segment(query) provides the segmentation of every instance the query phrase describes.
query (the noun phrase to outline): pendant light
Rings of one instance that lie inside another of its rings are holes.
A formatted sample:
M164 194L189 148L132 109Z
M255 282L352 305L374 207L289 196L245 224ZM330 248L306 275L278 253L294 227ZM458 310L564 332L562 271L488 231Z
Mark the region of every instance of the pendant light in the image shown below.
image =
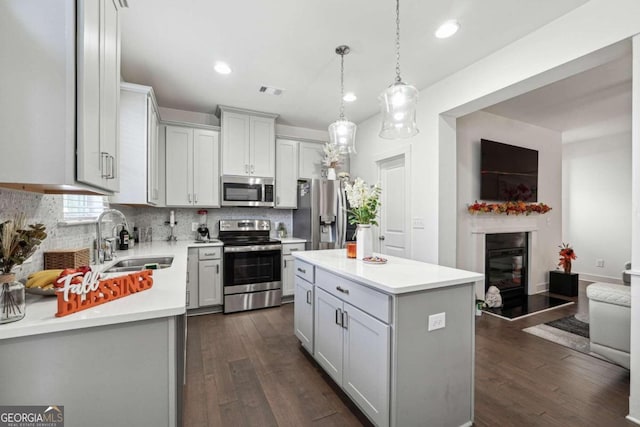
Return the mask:
M382 92L379 98L383 117L382 127L379 136L386 139L394 139L407 138L416 135L419 131L416 124L416 108L418 97L418 91L414 86L404 83L401 78L400 73L400 29L399 0L396 0L396 75L395 82Z
M330 143L334 144L338 147L340 154L355 154L356 152L355 146L356 124L347 120L344 116L344 56L350 52L350 46L342 45L336 48L335 51L341 58L341 83L340 114L339 119L329 125L328 131L330 139Z

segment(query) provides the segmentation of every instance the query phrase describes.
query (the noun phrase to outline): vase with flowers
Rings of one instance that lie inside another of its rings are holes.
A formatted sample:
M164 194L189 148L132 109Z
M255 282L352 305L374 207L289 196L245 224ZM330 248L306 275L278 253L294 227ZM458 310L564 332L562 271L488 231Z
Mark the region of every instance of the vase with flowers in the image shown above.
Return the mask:
M324 155L322 163L327 169L327 179L332 180L336 180L336 168L342 164L342 156L337 145L328 142L324 144L323 149Z
M379 185L369 186L360 178L356 178L353 183L345 183L345 192L351 208L348 210L349 222L357 225L356 236L356 258L360 260L367 257L371 256L373 252L372 225L378 225L377 220L378 211L380 204L380 199L381 189Z
M559 255L559 261L558 266L563 268L564 272L567 274L571 273L572 264L572 260L575 260L577 257L572 247L567 243L563 243L558 247L560 248Z
M47 236L44 225L40 224L25 225L25 214L18 214L12 219L0 223L0 324L12 322L22 319L26 313L25 294L24 285L16 279L13 269L23 264L37 249L40 244Z

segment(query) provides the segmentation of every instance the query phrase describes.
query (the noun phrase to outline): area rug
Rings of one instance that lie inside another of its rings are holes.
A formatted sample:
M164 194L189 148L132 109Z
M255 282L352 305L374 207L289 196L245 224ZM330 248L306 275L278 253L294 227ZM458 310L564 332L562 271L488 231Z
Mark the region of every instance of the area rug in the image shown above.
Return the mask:
M572 315L553 321L523 329L523 331L555 343L589 355L602 358L590 352L589 337L589 324L579 321Z

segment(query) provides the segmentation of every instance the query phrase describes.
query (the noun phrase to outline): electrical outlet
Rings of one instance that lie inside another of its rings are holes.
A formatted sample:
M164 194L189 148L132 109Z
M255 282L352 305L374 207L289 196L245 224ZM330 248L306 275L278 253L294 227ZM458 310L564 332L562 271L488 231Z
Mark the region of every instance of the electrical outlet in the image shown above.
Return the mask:
M596 259L596 267L598 267L603 268L604 266L604 260L602 259Z
M198 227L199 224L196 222L192 222L192 231L195 231L193 232L197 231Z
M412 228L417 229L424 229L425 227L424 218L417 217L412 219Z
M447 313L443 312L442 313L432 314L434 315L429 315L428 320L428 331L431 331L439 329L444 328L446 323L446 314Z

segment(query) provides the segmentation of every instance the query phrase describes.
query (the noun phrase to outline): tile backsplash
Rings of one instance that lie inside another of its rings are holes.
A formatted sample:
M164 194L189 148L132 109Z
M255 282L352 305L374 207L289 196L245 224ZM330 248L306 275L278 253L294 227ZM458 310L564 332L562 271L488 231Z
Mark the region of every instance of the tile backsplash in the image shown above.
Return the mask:
M63 196L27 192L0 188L0 222L11 218L17 213L24 213L27 218L27 224L42 223L46 226L47 238L28 263L26 263L16 272L19 279L43 268L43 252L54 249L92 247L95 236L95 224L66 226L57 224L63 219ZM173 234L180 240L194 240L197 232L191 231L192 223L200 223L199 209L174 208L133 207L113 204L113 208L121 210L126 216L131 227L136 226L140 230L152 227L153 240L166 240L170 233L169 221L170 211L174 211L177 224ZM292 211L266 208L222 208L218 209L208 209L208 224L212 238L218 235L218 220L223 219L239 219L243 218L260 219L268 219L272 221L272 235L275 236L276 223L282 222L290 236L292 232Z

